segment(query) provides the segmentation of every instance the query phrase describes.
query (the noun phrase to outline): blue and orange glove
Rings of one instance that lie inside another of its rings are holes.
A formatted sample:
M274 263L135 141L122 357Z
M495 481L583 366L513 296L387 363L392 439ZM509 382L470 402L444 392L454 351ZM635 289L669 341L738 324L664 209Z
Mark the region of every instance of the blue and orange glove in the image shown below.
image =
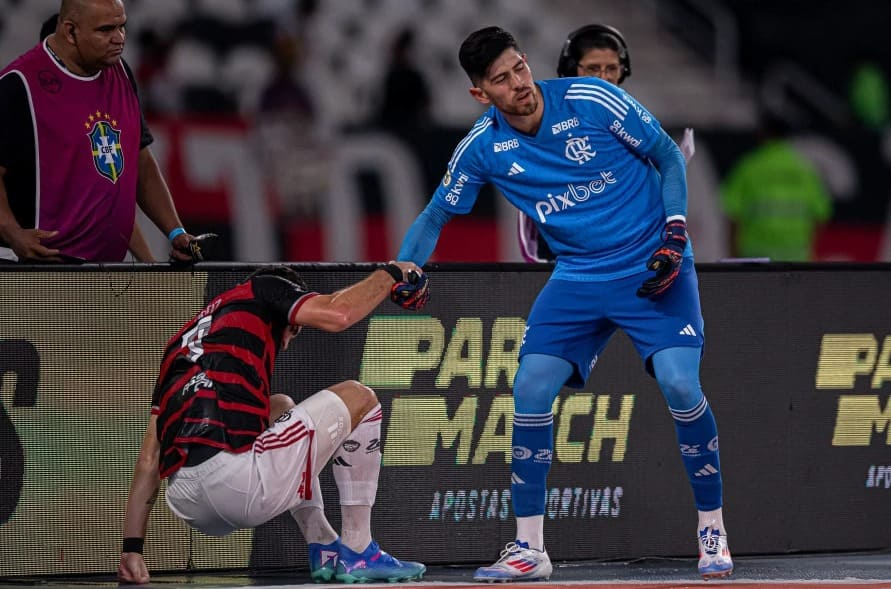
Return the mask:
M429 300L430 295L428 278L425 272L418 273L412 269L403 276L403 272L397 265L390 263L383 267L394 279L394 283L391 288L390 295L391 301L407 310L421 310Z
M686 224L684 220L676 219L666 223L664 231L664 240L662 244L653 254L647 262L647 268L656 272L655 276L647 279L637 291L636 296L654 298L662 294L670 288L680 272L684 252L688 241L686 229Z

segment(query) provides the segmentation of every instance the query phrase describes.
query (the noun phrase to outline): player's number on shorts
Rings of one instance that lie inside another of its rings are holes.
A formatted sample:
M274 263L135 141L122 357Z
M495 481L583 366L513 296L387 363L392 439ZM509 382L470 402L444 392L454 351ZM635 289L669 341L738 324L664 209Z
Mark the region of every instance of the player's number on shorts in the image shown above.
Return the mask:
M212 321L212 316L208 315L200 320L193 328L185 333L182 337L182 347L188 347L189 351L188 356L190 360L195 361L203 355L204 351L202 341L209 331Z

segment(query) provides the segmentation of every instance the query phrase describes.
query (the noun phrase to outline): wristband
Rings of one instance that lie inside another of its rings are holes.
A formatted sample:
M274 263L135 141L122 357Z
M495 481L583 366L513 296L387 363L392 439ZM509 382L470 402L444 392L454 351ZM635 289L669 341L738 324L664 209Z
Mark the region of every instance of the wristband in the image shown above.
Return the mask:
M142 554L144 546L144 538L130 537L128 538L123 538L122 548L122 552L126 553L129 552Z
M172 229L168 235L168 241L171 242L178 236L187 233L182 226Z
M405 281L403 270L399 266L392 262L391 262L381 268L385 271L390 274L396 283Z

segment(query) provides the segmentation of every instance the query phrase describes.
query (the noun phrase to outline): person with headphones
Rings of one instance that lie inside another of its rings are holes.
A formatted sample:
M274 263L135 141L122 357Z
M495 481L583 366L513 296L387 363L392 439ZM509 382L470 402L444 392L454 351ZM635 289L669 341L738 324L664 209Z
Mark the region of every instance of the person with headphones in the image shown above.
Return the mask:
M562 47L557 65L557 73L559 77L572 77L589 76L598 77L616 85L621 85L631 74L631 63L627 44L621 32L612 26L600 24L590 24L577 29L569 34Z
M631 60L627 43L622 33L614 27L602 24L589 24L572 31L564 42L559 55L556 70L559 77L596 77L619 86L631 75ZM518 214L518 236L521 254L527 262L553 262L555 257L547 243L539 234L534 223L521 210ZM686 128L679 146L688 163L695 152L694 134L692 128Z

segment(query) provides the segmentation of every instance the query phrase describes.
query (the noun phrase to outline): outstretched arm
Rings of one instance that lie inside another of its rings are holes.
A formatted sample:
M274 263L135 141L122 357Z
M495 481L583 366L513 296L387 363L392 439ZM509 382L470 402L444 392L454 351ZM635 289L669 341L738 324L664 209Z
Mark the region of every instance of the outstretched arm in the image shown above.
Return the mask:
M124 547L121 554L118 575L120 581L126 583L144 584L149 582L149 575L142 552L142 541L145 537L149 515L156 500L160 484L159 469L160 445L156 435L157 415L152 415L148 423L134 471L128 497L122 534L124 541Z
M422 274L422 270L412 262L390 262L395 267L390 270L378 269L361 281L333 293L313 296L305 301L299 308L290 322L295 325L308 326L331 332L343 331L366 317L382 302L389 297L393 286L397 282L395 275L401 271L403 281L407 278L410 270Z
M438 206L432 200L418 217L407 232L397 256L397 260L409 260L421 267L427 261L434 250L443 226L455 215Z

